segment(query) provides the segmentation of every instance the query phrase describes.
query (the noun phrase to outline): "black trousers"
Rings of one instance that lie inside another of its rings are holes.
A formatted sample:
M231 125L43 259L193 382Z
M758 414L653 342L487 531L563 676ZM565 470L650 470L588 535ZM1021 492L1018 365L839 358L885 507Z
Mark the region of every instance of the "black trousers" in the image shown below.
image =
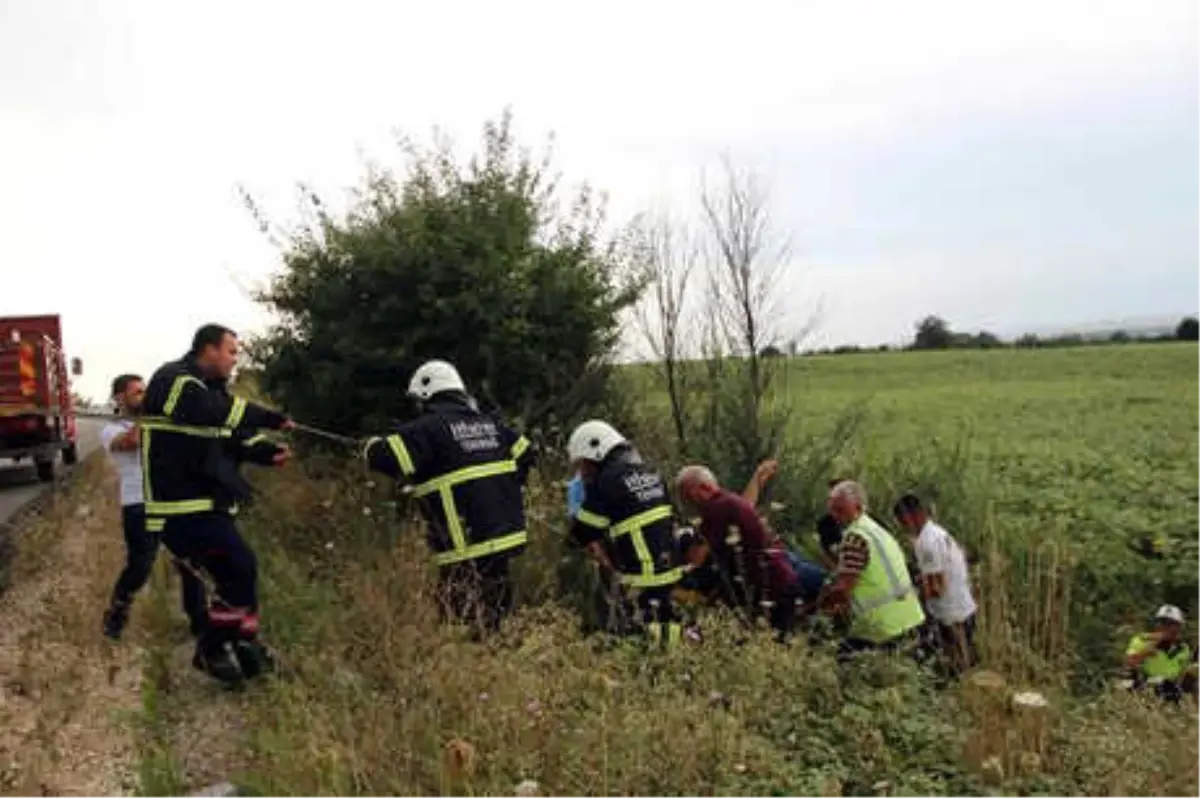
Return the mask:
M231 515L219 512L202 513L170 517L165 520L162 536L163 544L178 558L194 569L207 573L215 584L216 598L207 609L205 630L199 642L200 649L211 650L223 647L225 643L240 639L256 639L258 628L257 562L255 555L238 531Z
M514 593L509 570L511 554L499 554L451 564L439 569L439 603L443 620L457 621L474 626L476 634L497 632L504 618L511 612L514 602Z
M156 559L160 543L160 534L146 530L144 507L141 503L122 507L123 530L126 547L126 562L113 588L112 601L114 605L125 606L130 604L135 596L148 582ZM181 581L182 606L189 619L193 634L198 635L203 631L207 610L206 590L202 582L192 573L185 568L177 566Z

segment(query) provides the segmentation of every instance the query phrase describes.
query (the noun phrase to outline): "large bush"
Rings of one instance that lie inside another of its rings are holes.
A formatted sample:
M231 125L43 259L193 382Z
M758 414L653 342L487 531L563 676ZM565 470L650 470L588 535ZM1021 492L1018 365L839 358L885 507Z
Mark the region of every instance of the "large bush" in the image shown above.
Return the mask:
M508 115L484 127L482 151L463 165L445 141L430 149L402 143L408 166L402 176L372 168L347 213L336 216L316 194L305 189L304 198L313 212L280 239L284 269L259 297L279 321L255 346L254 353L263 366L263 388L299 418L347 431L365 431L404 414L403 392L412 370L428 357L454 361L484 403L532 424L554 411L565 412L600 393L605 374L603 363L618 339L618 313L637 297L637 286L619 244L602 240L603 211L591 192L584 188L562 210L547 159L537 162L515 145ZM265 230L269 228L251 199L247 201Z

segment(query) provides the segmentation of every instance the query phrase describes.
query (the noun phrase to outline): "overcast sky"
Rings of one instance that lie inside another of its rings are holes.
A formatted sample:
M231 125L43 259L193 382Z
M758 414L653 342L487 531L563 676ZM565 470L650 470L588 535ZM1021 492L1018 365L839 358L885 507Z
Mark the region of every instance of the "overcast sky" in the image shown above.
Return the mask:
M1093 321L1194 312L1198 295L1197 4L1183 0L1143 2L852 2L574 3L552 2L77 2L0 0L0 314L62 313L69 348L86 362L82 391L100 398L114 372L147 371L184 351L194 327L213 319L250 331L266 319L236 285L260 282L279 262L236 197L242 183L281 221L292 217L298 180L335 194L361 177L361 152L388 161L396 128L425 138L435 123L470 144L483 121L511 105L521 137L534 145L552 130L565 176L607 190L617 220L655 203L688 203L700 172L724 150L770 179L776 224L794 241L787 297L797 318L823 296L825 319L813 343L900 341L924 313L940 313L958 327L1010 332ZM168 290L166 281L180 277L187 290Z

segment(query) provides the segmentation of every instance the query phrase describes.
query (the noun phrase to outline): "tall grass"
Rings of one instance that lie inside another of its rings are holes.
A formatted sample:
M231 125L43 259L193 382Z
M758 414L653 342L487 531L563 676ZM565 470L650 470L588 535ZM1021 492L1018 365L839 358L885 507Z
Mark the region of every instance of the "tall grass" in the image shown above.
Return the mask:
M375 483L355 464L330 460L263 476L259 503L244 521L261 557L265 632L292 669L292 677L258 684L239 699L244 739L228 775L252 792L272 794L512 794L520 782L533 779L544 794L981 794L990 790L1101 793L1119 786L1162 793L1197 790L1195 711L1166 708L1117 694L1079 701L1064 688L1066 602L1069 564L1051 548L1022 559L985 547L980 577L985 667L997 670L1007 684L982 715L957 687L939 689L927 673L907 659L875 657L839 669L829 641L801 639L782 648L762 629L748 638L733 619L717 611L704 615L705 644L665 653L649 653L634 643L582 635L569 584L560 583L562 499L556 480L533 478L529 547L518 568L520 608L498 638L474 644L461 629L439 624L433 600L434 577L418 524L396 515L389 486ZM1050 695L1053 707L1038 751L1026 751L1027 736L1004 696L1026 686ZM1120 771L1101 763L1111 756L1111 740L1095 732L1103 725L1140 729L1142 745L1158 746L1152 759L1129 757Z

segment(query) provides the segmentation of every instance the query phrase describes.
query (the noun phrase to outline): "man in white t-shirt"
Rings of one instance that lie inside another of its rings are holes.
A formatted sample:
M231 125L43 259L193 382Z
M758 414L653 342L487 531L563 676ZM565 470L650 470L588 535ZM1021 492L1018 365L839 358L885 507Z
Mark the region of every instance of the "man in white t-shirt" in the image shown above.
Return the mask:
M919 570L921 594L928 612L937 625L943 653L952 673L959 674L974 665L976 658L974 635L977 606L972 594L966 558L962 548L947 530L932 520L918 497L907 493L894 506L894 516L909 534L914 546Z
M159 533L147 531L145 522L143 476L139 448L139 430L135 419L140 412L145 389L143 380L138 375L126 374L116 378L112 385L113 400L119 414L125 418L108 423L101 432L102 447L116 467L120 483L120 500L127 557L125 565L114 587L109 608L104 613L103 627L105 636L115 640L119 639L128 620L130 606L134 596L148 581L155 561L159 545ZM203 583L192 573L180 567L179 571L183 582L183 606L191 622L193 634L199 634L206 614L206 597Z

